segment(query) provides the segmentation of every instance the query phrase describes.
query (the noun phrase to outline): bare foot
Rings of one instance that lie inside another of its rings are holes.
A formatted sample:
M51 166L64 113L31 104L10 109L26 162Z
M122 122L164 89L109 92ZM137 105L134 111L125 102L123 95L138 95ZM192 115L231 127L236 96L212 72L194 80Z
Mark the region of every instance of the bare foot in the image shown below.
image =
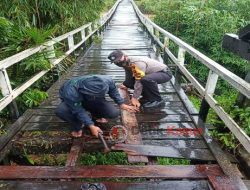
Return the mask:
M101 123L107 123L108 121L108 120L104 118L99 118L101 119L97 119L96 122Z
M82 130L78 130L80 131L72 131L71 134L73 137L77 138L82 136Z

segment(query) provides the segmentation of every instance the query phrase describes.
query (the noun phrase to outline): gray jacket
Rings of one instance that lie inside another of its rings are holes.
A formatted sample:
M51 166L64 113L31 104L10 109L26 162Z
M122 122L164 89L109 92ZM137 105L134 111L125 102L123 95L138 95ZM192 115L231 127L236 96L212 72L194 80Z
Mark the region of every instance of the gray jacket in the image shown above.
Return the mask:
M136 65L139 70L141 70L138 72L144 73L144 76L147 76L146 75L161 71L162 70L167 69L167 66L164 64L156 60L146 57L135 57L131 56L130 58L129 56L129 62ZM134 88L134 92L133 97L135 98L139 98L142 92L142 89L143 87L140 81L140 79L136 79L138 80L135 80ZM131 80L134 74L130 71L132 70L128 68L129 69L125 69L126 73L126 78L123 84L126 86L126 84L127 80Z

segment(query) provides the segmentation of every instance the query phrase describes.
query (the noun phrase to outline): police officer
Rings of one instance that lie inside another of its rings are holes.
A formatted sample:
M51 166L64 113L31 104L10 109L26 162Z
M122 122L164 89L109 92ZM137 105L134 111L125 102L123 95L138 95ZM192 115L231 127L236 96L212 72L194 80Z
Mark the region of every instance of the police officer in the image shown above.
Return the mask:
M159 92L158 85L169 81L172 76L166 65L153 59L146 57L129 56L125 55L122 51L116 50L109 54L108 58L113 63L120 67L123 67L125 70L126 77L124 82L119 86L124 89L131 88L135 90L131 99L132 104L137 107L141 107L140 106L142 102L145 108L152 108L157 107L161 105L164 105L164 101L161 97ZM140 102L138 99L142 95Z

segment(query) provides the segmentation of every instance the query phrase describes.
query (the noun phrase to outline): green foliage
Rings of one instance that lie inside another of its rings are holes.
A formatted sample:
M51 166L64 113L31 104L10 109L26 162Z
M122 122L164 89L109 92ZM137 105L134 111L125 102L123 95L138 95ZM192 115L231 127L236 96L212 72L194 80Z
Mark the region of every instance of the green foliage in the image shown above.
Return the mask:
M250 67L248 62L229 52L225 51L222 47L222 41L225 33L236 33L243 27L250 23L250 17L249 13L250 9L250 0L243 0L239 1L231 0L224 0L220 1L214 0L174 0L138 0L137 3L143 12L149 14L154 15L153 20L158 25L186 42L240 77L244 78ZM235 106L235 102L237 94L228 83L227 83L219 79L217 86L215 97L219 104L246 132L249 136L250 127L249 120L250 117L249 108L241 109ZM213 131L212 135L222 141L225 146L229 148L234 148L238 142L225 126L223 122L220 120L215 112L210 110L208 117L208 122L216 126L217 130ZM206 83L209 70L204 65L197 61L188 54L186 57L186 67L196 78L203 85ZM190 99L194 104L196 108L200 108L200 100L194 96L190 96ZM170 44L170 50L176 50L171 43ZM176 55L175 51L172 52Z
M190 165L190 160L182 159L166 158L161 157L157 157L157 164L162 165Z
M179 0L174 1L168 0L161 1L153 0L141 0L137 3L148 13L155 14L154 22L163 28L177 36L201 51L206 55L241 77L244 77L246 72L249 68L248 62L240 59L240 58L222 49L222 40L225 33L235 33L244 26L250 23L249 17L250 5L250 0L237 1L231 0L218 1L212 0L207 1L191 0L187 0L183 1ZM187 58L186 62L190 71L200 80L204 83L206 81L207 71L202 68L201 64L193 59ZM242 8L245 3L246 7ZM241 9L245 10L242 13Z
M248 135L250 135L250 107L242 108L237 107L239 106L235 106L235 104L237 96L237 92L233 91L231 91L219 96L216 96L216 100L217 100L219 105L228 113L247 134ZM234 149L236 146L238 142L236 138L234 136L220 119L214 111L210 109L209 112L207 122L210 123L216 127L217 128L212 131L211 130L211 135L221 141L223 146L230 149ZM192 95L188 97L199 111L200 106L200 102L201 100L195 96Z
M102 38L96 35L93 37L93 40L96 45L97 44L101 44L102 40Z
M26 67L23 69L27 71L32 71L34 72L43 70L47 70L51 68L50 62L46 59L44 55L35 55L37 56L33 56L20 64Z
M27 49L41 44L55 36L58 36L63 34L90 22L92 22L99 18L100 14L110 8L114 4L115 0L83 0L69 0L65 1L57 0L50 1L46 0L0 0L0 7L0 60L4 59L17 53ZM70 55L69 57L56 66L56 67L41 79L31 86L36 90L30 89L17 98L18 106L21 113L27 108L39 105L47 96L45 92L61 73L66 71L69 66L75 61ZM45 52L41 53L38 53L8 68L7 70L11 83L13 89L19 86L32 77L38 71L50 69L51 65L46 57L48 57L49 52ZM55 44L55 53L58 58L62 54L62 50L64 53L66 48L66 43L64 40L63 42ZM4 123L7 123L10 118L10 111L6 108L0 112L0 117L4 119ZM0 98L2 98L1 93Z
M26 107L31 108L35 106L37 106L48 97L48 94L45 92L41 91L37 89L31 89L23 93L22 97L21 95L21 100L24 104Z
M85 153L81 155L80 160L81 165L127 165L129 164L127 160L127 155L123 152L111 152L107 154L104 154L100 152L95 152L97 153Z

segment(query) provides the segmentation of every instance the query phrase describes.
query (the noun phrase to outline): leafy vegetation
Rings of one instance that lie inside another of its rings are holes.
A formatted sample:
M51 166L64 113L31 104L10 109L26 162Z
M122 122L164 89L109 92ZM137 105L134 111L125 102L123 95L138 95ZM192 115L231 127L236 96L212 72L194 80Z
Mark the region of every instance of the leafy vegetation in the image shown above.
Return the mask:
M225 33L235 33L250 22L250 17L249 13L250 9L250 0L244 0L240 1L228 0L219 1L213 0L206 1L192 0L178 0L174 1L168 0L137 0L136 2L144 13L150 15L150 18L157 24L194 47L226 68L242 78L244 78L250 67L248 62L227 51L222 48L222 41ZM249 120L249 108L239 108L236 104L236 99L238 94L230 85L219 79L215 93L215 97L218 102L223 108L246 132L249 136L250 125ZM210 110L208 117L208 122L216 126L217 129L212 132L212 135L218 138L226 147L231 149L236 147L238 142L237 141L214 112ZM208 69L203 65L190 56L186 56L185 64L188 69L198 80L201 84L205 85L208 74ZM194 95L191 95L190 98L198 110L200 106L200 99ZM170 43L170 49L176 54L176 49L172 43Z
M51 1L43 0L10 0L12 1L2 0L0 3L1 12L0 13L0 60L4 59L26 49L39 45L52 38L63 34L81 26L89 22L95 21L105 11L106 11L114 4L115 0L88 0L84 1L78 0L70 0L66 1L56 0ZM28 108L38 105L49 96L44 92L57 80L59 75L66 70L75 60L75 56L70 56L34 84L20 96L16 99L18 104L19 111L22 113ZM43 53L38 53L8 68L7 70L11 83L13 89L21 85L39 71L51 69L51 65L48 59L49 52L41 52ZM5 109L0 112L1 120L1 125L6 125L6 123L10 121L10 113L8 109ZM58 57L67 47L66 41L55 45L55 52ZM5 132L0 129L0 134ZM100 39L96 38L96 42L100 41ZM2 94L0 92L0 98L3 98Z

